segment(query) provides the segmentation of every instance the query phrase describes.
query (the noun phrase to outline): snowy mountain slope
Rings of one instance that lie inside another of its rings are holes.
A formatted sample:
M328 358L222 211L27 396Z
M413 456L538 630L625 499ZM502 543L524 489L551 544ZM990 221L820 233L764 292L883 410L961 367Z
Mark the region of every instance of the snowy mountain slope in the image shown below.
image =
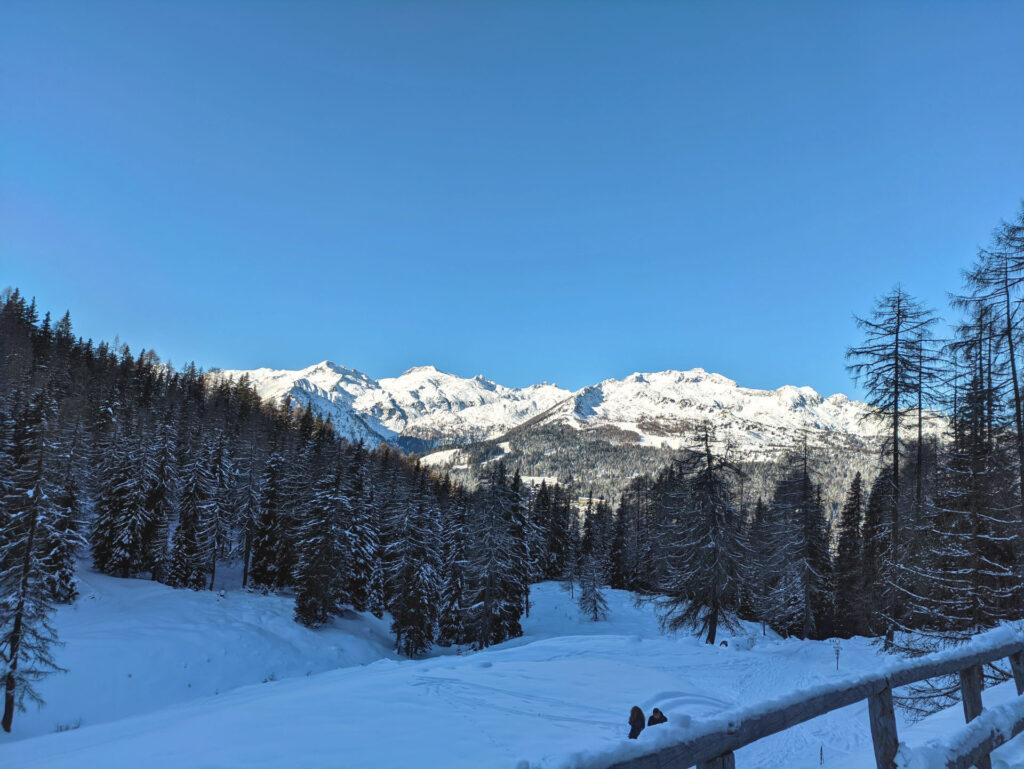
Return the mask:
M279 403L286 397L290 397L295 405L301 406L310 405L323 416L331 419L337 432L355 442L362 441L371 447L396 437L396 433L361 412L354 405L357 399L379 388L379 384L361 372L341 366L327 360L296 371L262 368L249 371L217 370L210 375L235 380L247 377L263 400Z
M748 504L769 493L778 475L780 460L789 452L807 446L828 504L840 500L854 474L861 471L869 482L877 470L884 437L881 425L868 417L870 408L843 395L823 397L809 387L784 386L772 391L741 387L726 377L699 369L633 374L622 379L609 379L587 388L491 441L425 455L423 462L472 481L482 464L501 456L527 476L574 478L582 489L614 498L635 475L655 473L671 461L678 449L694 447L703 424L710 424L718 450L744 466L748 476L744 490ZM942 428L937 419L925 427L929 435Z
M217 376L236 379L246 375L262 398L277 402L288 394L298 405L310 404L323 415L332 419L338 431L353 440L361 440L372 446L384 441L411 443L418 446L457 445L495 437L569 397L571 393L552 385L542 384L521 388L504 387L481 376L466 378L442 372L431 366L414 367L397 377L374 380L362 373L327 361L296 371L260 369L249 371L226 370L213 372Z
M632 435L626 437L643 445L674 448L692 445L695 428L706 422L713 426L718 443L730 446L744 458L764 458L776 455L780 449L796 447L804 438L813 443L824 441L833 436L841 436L876 443L880 435L879 425L867 419L868 407L839 394L825 398L809 387L784 386L774 390L760 390L741 387L726 377L697 368L686 371L671 370L651 373L635 373L623 379L609 379L580 391L542 416L535 424L562 424L578 429L612 427Z
M309 403L334 420L337 429L351 438L371 442L411 437L442 448L495 438L532 420L538 424L563 424L578 429L609 427L633 433L632 440L645 445L677 447L705 420L714 426L718 440L746 455L770 455L782 444L792 446L805 437L812 441L827 435L844 435L874 443L880 436L879 426L866 419L867 407L840 394L825 398L809 387L784 386L772 391L741 387L726 377L700 369L633 374L622 379L608 379L573 393L548 383L512 389L481 377L466 378L442 372L431 366L414 367L397 377L375 380L361 372L325 361L298 371L264 369L215 372L220 376L236 378L246 375L263 398L277 401L289 394L297 403Z
M107 578L101 584L89 583L103 592L103 602L124 602L121 628L115 633L108 605L89 600L58 616L58 629L67 641L57 660L83 670L51 678L45 692L52 704L42 712L46 724L59 720L53 705L88 714L79 729L21 739L25 734L0 735L0 765L29 769L117 769L201 767L228 769L546 769L594 767L596 758L664 740L693 721L843 677L876 671L881 659L868 639L842 640L838 672L832 643L764 637L758 627L748 625L725 646L708 646L690 635L662 636L651 605L636 606L630 593L608 590L609 620L596 623L581 618L572 598L555 582L535 585L524 637L486 650L413 661L381 660L362 666L376 650L364 646L358 659L351 655L359 633L294 629L295 649L280 648L269 658L266 635L279 639L279 620L265 621L232 640L231 654L218 653L228 638L216 611L196 611L197 602L246 605L248 613L278 615L277 598L229 591L223 596L164 588L152 606L149 583ZM820 767L864 769L873 765L866 703L859 703L773 736L740 751L736 764L756 769ZM185 689L185 682L220 677L235 669L250 668L238 689L205 690L152 707L160 689ZM637 744L625 740L627 711L632 704L665 710L670 724L643 733ZM258 683L286 657L294 661L315 654L310 676L294 665L295 678ZM153 638L140 630L173 632L160 618L164 613L182 625L170 641L153 648ZM119 698L104 690L121 690L127 668L147 681ZM337 647L351 652L333 671L316 666ZM912 745L921 741L899 713L901 738ZM942 720L942 729L963 721L959 713ZM91 687L73 680L74 675L93 677ZM324 645L321 655L300 634ZM148 652L152 671L142 662Z
M388 623L365 614L338 619L327 629L314 632L293 621L294 603L290 598L231 590L221 592L177 590L149 580L113 578L91 571L83 561L78 566L81 594L75 605L58 607L53 621L63 644L55 650L55 660L69 672L46 677L38 686L47 706L16 715L14 732L4 738L9 741L49 734L60 728L85 728L204 697L216 699L232 689L374 662L393 655ZM0 766L19 766L19 761L6 762L0 757ZM223 580L231 582L231 569L224 569ZM102 766L86 762L78 766Z
M504 455L526 475L574 479L607 495L616 495L632 475L654 472L670 460L676 450L693 445L699 425L710 423L720 450L727 450L734 461L767 467L767 473L750 487L759 494L771 486L771 470L786 452L806 445L830 465L829 477L820 479L831 502L839 498L856 470L870 478L877 469L884 436L880 424L867 418L868 406L839 394L825 398L810 387L784 386L774 390L748 389L721 375L698 369L635 373L621 379L608 379L573 393L548 383L512 389L481 377L463 378L426 366L413 368L397 377L375 380L360 372L326 361L298 371L222 371L214 374L236 378L247 375L263 398L278 400L287 395L300 404L308 403L333 420L340 433L373 446L385 440L422 455L429 465L454 471L472 481L476 470L488 460ZM926 428L930 434L942 427L937 421Z

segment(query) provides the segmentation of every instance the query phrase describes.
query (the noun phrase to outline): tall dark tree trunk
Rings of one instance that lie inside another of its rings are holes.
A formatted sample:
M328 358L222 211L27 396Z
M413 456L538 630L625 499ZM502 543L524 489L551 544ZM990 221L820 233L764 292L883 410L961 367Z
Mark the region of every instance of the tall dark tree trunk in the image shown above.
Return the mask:
M249 578L250 565L252 546L251 523L245 530L242 582L243 589L247 587Z
M15 608L13 625L9 648L9 665L5 681L4 711L2 719L2 727L5 732L11 732L16 702L16 676L24 630L24 621L25 603L28 592L33 549L38 520L38 511L34 508L22 564L19 598Z
M897 320L893 350L894 368L893 410L892 417L892 483L893 491L890 518L891 522L890 543L891 548L890 559L892 563L898 562L900 537L899 503L900 493L900 461L899 436L901 384L900 361L900 328L899 319L901 307L898 301L896 309ZM895 589L890 585L888 589L889 596L888 607L889 616L886 625L884 648L888 651L892 646L895 634L895 622L898 609L898 600ZM895 577L895 572L888 576Z

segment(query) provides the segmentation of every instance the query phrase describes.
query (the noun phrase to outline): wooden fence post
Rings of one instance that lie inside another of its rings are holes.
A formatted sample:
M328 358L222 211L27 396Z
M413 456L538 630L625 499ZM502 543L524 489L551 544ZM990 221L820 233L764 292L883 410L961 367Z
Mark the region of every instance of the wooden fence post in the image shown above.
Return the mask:
M983 677L983 670L982 665L978 664L962 670L959 674L963 708L966 721L970 722L979 716L983 709L982 699ZM975 765L980 769L991 769L991 758L986 756Z
M1024 695L1024 652L1017 652L1012 654L1008 657L1013 677L1018 695ZM1013 736L1016 736L1021 733L1022 729L1014 727Z
M1009 660L1018 695L1024 695L1024 651L1009 655Z
M696 769L735 769L735 760L734 753L730 751L713 759L710 761L699 763Z
M891 687L887 685L882 691L868 697L868 707L872 739L877 769L895 769L895 759L898 749L898 738Z

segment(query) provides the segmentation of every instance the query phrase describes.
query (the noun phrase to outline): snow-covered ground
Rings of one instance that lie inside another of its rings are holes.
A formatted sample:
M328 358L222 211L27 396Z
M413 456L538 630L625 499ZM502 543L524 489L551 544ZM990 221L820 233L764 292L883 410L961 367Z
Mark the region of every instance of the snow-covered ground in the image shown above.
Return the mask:
M883 663L866 638L842 641L838 672L832 643L785 640L762 636L757 626L748 626L725 647L710 647L687 635L664 637L650 606L636 607L628 593L608 590L610 618L595 624L581 618L571 597L556 583L536 585L524 637L479 653L445 654L416 662L392 658L383 623L360 615L316 633L294 624L288 599L228 591L223 595L177 591L142 581L119 580L84 573L83 598L56 618L66 644L57 657L71 672L45 682L46 709L18 715L13 735L0 737L0 766L55 769L181 769L356 769L361 768L514 769L594 766L597 756L623 747L629 706L661 707L671 722L641 735L641 743L726 710L875 669ZM745 748L737 754L738 767L820 767L873 767L866 706L861 702ZM901 737L911 745L949 733L963 723L956 708L912 727L901 723ZM986 705L1010 698L1014 693L1005 686L985 693ZM1011 744L995 766L1024 766ZM80 720L80 728L53 733Z
M293 601L284 597L254 594L236 590L220 592L176 590L152 581L119 579L92 572L82 563L79 568L81 597L74 605L58 609L54 623L64 644L53 656L69 672L50 676L37 687L48 704L42 710L32 707L16 716L14 732L5 739L33 737L72 727L87 727L205 697L217 697L240 686L313 674L393 657L387 624L369 615L354 615L323 631L313 632L292 621Z

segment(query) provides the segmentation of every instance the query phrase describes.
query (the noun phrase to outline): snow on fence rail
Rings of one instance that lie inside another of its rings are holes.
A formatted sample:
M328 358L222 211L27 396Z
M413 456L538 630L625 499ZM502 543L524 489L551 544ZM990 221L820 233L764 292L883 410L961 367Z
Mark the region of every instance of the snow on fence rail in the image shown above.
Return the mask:
M899 748L892 689L939 676L959 673L964 712L968 727L942 743L932 742L918 750L903 748L900 763L904 765L966 769L971 766L990 769L990 752L1024 729L1024 698L983 713L981 694L983 685L982 666L986 663L1005 658L1009 660L1018 695L1024 695L1024 634L1019 630L1002 628L980 635L966 645L912 660L889 663L878 673L793 692L787 696L721 714L689 729L685 739L641 754L601 763L607 769L735 769L734 752L746 745L826 713L866 699L877 769L895 769ZM643 749L635 742L621 752Z

